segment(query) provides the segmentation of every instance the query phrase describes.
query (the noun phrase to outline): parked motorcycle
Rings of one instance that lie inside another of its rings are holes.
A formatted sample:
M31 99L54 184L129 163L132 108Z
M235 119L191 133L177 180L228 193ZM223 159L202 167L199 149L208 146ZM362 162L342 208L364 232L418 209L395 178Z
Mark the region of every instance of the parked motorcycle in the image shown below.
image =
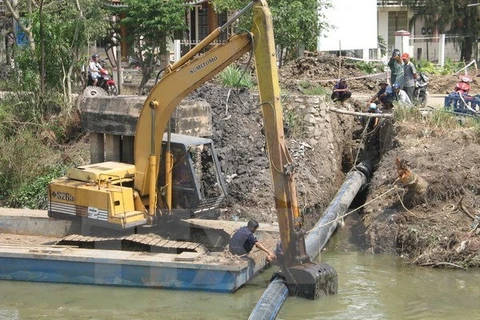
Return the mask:
M454 91L456 93L461 94L459 95L469 94L471 87L470 83L473 81L472 78L471 78L467 76L459 76L459 80L456 84Z
M115 81L113 80L105 66L105 61L99 61L103 68L99 71L100 75L98 79L96 86L93 85L94 81L91 76L90 73L88 74L87 87L84 91L84 96L99 96L114 95L118 95L118 90Z
M414 100L413 102L421 107L426 107L428 98L428 90L427 92L428 87L429 79L426 74L422 73L419 73L418 77L415 82L415 87L413 96Z
M447 110L456 114L476 116L480 116L480 95L473 96L469 94L471 87L470 83L474 80L467 76L459 76L459 79L455 86L454 91L449 94L445 99L444 108Z

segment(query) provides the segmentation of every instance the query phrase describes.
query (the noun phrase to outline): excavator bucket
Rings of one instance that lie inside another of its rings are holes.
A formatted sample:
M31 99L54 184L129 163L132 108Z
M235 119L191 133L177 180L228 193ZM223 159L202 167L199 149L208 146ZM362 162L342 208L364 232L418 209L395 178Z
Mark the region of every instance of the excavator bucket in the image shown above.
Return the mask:
M321 297L329 295L336 294L338 290L338 279L336 271L330 265L322 263L313 263L306 265L299 265L288 268L285 276L290 295L294 295L308 299L315 300Z

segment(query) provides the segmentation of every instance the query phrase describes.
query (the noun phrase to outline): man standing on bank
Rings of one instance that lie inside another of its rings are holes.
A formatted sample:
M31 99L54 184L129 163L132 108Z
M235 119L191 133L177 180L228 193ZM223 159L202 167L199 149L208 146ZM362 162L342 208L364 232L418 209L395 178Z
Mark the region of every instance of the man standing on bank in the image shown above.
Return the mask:
M254 246L267 253L266 261L270 262L277 257L274 254L259 242L254 235L259 226L259 224L256 220L252 219L248 221L247 226L242 227L234 233L230 241L229 245L229 249L232 254L239 255L243 255L248 254L252 250Z
M414 91L415 80L417 77L417 71L413 63L410 61L408 53L404 53L402 54L402 58L404 65L404 86L403 90L405 91L412 102L414 101L413 97Z

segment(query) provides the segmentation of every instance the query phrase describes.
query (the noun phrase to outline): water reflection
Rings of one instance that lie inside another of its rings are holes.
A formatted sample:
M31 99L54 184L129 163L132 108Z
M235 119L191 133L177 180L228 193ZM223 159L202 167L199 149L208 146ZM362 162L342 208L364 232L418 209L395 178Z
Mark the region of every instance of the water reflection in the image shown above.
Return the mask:
M480 319L480 312L477 307L479 294L480 271L445 270L424 268L416 268L404 265L403 261L397 257L384 255L369 255L357 250L324 252L322 259L336 269L339 279L339 291L337 295L314 301L291 297L287 301L279 315L279 319L287 320L296 319L439 319ZM166 290L93 286L0 281L0 319L129 319L246 319L267 286L272 270L268 270L235 294L219 294L200 292L170 291Z

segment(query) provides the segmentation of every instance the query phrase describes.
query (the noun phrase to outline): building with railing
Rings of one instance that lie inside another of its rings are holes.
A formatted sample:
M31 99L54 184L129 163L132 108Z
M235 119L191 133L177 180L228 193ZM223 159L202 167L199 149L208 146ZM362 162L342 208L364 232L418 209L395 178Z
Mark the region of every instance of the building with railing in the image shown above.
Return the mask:
M377 0L378 26L378 34L386 41L388 52L392 52L395 45L395 38L394 33L400 30L404 30L410 32L409 40L410 54L417 59L424 59L435 62L439 61L439 44L440 38L438 30L426 23L424 19L418 18L411 24L412 17L418 14L424 1L419 1L416 8L410 8L405 5L404 1L398 0ZM451 35L445 38L444 56L456 61L460 57L459 46L454 45L459 36Z

